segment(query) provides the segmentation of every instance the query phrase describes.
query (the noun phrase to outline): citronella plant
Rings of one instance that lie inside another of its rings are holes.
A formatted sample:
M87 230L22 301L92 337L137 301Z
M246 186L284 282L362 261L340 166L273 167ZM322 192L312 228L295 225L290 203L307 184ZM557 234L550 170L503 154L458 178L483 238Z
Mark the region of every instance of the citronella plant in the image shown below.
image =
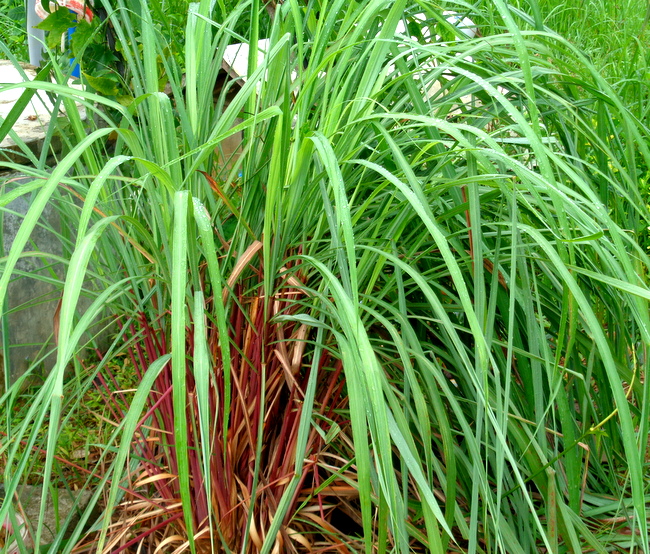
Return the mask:
M102 447L102 459L83 486L94 493L78 524L63 523L50 548L58 552L89 551L260 552L364 551L413 552L647 551L648 318L647 256L639 242L649 218L639 194L639 178L648 168L647 130L577 48L547 29L529 30L535 18L496 0L480 9L460 2L293 0L271 6L248 0L227 11L221 2L189 4L183 64L165 54L168 44L143 1L104 6L122 53L131 100L122 104L59 84L37 82L20 86L53 94L65 105L70 121L61 130L65 149L53 165L43 155L30 167L6 163L32 180L1 198L2 206L19 194L33 194L32 207L4 260L0 288L3 292L46 204L54 202L61 216L65 264L55 366L26 415L1 443L7 499L28 479L33 446L45 449L43 500L64 480L55 463L60 432L87 387L101 390L115 430ZM66 382L65 371L88 339L84 334L97 315L107 312L115 323L115 340L98 365ZM140 383L118 406L111 395L120 390L107 362L128 351ZM220 77L227 45L241 41L251 45L246 78ZM458 22L467 17L492 23L471 39ZM226 138L241 136L236 155L223 150ZM0 520L17 509L16 503L4 502ZM92 117L80 120L74 102L81 103ZM90 296L90 309L77 309L79 296ZM250 18L249 35L240 35L242 18ZM258 56L260 28L270 30ZM36 544L42 534L42 521L33 523Z

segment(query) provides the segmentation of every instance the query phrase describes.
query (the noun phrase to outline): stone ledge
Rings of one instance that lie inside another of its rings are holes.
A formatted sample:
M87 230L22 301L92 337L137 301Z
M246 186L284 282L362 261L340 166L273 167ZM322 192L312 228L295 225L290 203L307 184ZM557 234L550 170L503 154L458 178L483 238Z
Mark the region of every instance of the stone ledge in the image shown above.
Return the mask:
M79 520L81 514L87 507L92 496L92 492L87 490L79 491L72 491L65 489L58 489L56 493L56 507L52 495L48 495L43 522L43 529L40 542L42 546L52 543L58 533L60 527L72 513L69 530L72 530L74 526ZM18 488L19 502L17 506L17 513L27 520L27 529L22 534L27 548L33 548L33 533L38 525L41 507L42 491L42 486L35 486L25 485ZM0 498L4 499L4 487L0 486Z
M32 152L36 155L40 155L42 147L51 118L53 107L52 100L43 92L35 94L15 124L12 129ZM0 60L0 117L4 120L20 97L24 89L19 88L4 90L2 85L8 84L21 83L25 81L24 74L30 81L35 78L38 68L28 64L20 63L20 70L10 61ZM0 149L3 153L3 157L12 161L21 162L25 161L24 155L14 140L8 134L0 144ZM58 138L51 143L56 151L60 151L60 141ZM85 109L77 103L81 117L85 120ZM65 112L61 110L60 115L65 117Z

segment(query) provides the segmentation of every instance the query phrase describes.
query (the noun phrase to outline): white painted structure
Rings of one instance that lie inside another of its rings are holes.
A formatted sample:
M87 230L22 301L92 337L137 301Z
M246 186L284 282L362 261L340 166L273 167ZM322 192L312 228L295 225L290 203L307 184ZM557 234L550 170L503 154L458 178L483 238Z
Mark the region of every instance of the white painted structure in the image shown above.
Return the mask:
M250 50L248 43L235 43L228 46L225 51L222 64L223 69L234 79L239 79L246 80L248 68L248 59ZM470 39L476 37L478 32L478 27L470 18L461 16L454 12L444 10L443 15L450 24L458 29L461 34ZM270 39L262 39L258 41L258 67L262 64L269 49L270 43ZM396 30L396 35L410 39L414 38L406 35L407 29L403 21L399 21ZM413 16L414 21L426 22L426 18L425 14L420 13ZM423 29L423 36L427 39L431 37L431 33L428 27L424 24ZM440 40L440 37L435 36L436 40Z

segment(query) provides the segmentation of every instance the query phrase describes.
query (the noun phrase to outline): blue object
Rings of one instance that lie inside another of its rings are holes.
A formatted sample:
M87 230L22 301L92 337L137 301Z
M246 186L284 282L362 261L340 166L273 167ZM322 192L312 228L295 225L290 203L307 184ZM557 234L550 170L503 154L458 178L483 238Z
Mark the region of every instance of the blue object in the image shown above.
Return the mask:
M80 67L78 63L76 63L76 58L72 57L70 59L70 66L74 66L72 71L71 76L75 78L80 78ZM77 27L72 27L68 29L67 36L68 44L70 44L71 38ZM72 13L76 15L76 13L72 10L68 10Z

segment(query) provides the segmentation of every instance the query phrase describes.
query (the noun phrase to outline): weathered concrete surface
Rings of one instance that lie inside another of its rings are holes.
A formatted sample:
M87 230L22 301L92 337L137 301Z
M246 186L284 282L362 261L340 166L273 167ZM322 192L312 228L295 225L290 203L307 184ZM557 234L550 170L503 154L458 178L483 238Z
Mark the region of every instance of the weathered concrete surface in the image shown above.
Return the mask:
M44 93L35 95L15 124L12 129L35 155L39 155L43 145L47 127L51 119L50 114L53 107L51 101ZM21 64L21 70L17 68L9 61L0 61L0 115L4 121L18 99L25 90L21 88L15 88L7 91L2 85L24 82L25 78L33 80L36 75L36 68L27 64ZM5 152L4 156L13 161L24 161L24 156L11 136L7 135L0 144L0 148Z
M93 493L87 490L81 491L72 491L64 488L56 489L56 496L48 495L43 520L43 530L40 541L41 545L51 544L56 536L60 531L66 519L70 516L70 523L66 530L71 531L78 522L83 511L87 508ZM34 486L26 485L19 488L18 493L19 502L13 501L20 523L26 520L26 524L21 528L21 535L27 548L34 548L33 537L39 522L42 494L42 486ZM4 495L4 487L0 484L0 502L4 503L7 500ZM8 519L3 526L10 525ZM17 550L10 547L10 552ZM69 533L63 533L66 538Z
M6 299L8 331L10 379L12 384L32 366L30 377L22 386L40 384L54 365L56 358L54 336L56 311L61 298L62 284L68 268L55 259L63 254L60 232L59 214L52 200L46 206L23 251L24 255L17 262L12 280L8 287ZM16 199L1 209L3 246L5 255L9 252L31 203L31 194L26 194ZM15 187L30 181L28 177L18 174L0 175L0 189L4 183L4 191L9 192ZM107 345L110 331L102 330L102 325L98 322L87 331L85 340L94 335L97 346L103 347ZM77 312L82 315L92 302L90 298L82 296L77 305ZM6 355L0 342L0 360ZM92 291L93 286L89 281L83 285ZM82 357L87 357L87 350L83 350L78 353Z
M9 341L9 362L12 382L24 373L34 363L39 364L34 376L36 380L52 367L55 359L54 355L44 356L55 347L52 338L55 312L59 299L59 294L55 286L47 280L64 277L62 264L54 263L49 255L61 256L62 250L61 245L55 234L59 228L59 221L56 209L50 203L45 209L39 224L34 230L24 252L42 252L46 255L21 257L16 266L14 276L7 290L8 325ZM29 208L31 196L27 194L16 199L6 206L2 214L2 225L3 248L6 255L11 248L15 237ZM0 183L5 182L5 193L30 179L15 174L0 177Z
M40 156L53 108L50 98L42 91L33 96L31 100L12 128L19 138L36 156ZM26 80L33 80L37 73L37 68L28 64L20 64L20 68L15 67L12 62L0 60L0 116L3 120L9 113L20 96L24 92L25 88L15 88L7 90L3 85L21 83ZM1 158L23 163L27 160L12 136L7 135L0 144L0 150L3 154ZM56 151L60 150L60 140L55 135L50 146ZM85 110L77 103L81 117L85 120ZM61 110L58 115L65 116L65 112Z
M72 529L78 521L83 510L88 506L92 494L89 490L79 491L72 491L65 489L58 489L56 496L56 505L51 495L48 496L43 523L43 532L40 543L42 545L51 544L61 526L72 513L72 518L68 529ZM23 486L19 493L21 507L27 519L29 529L34 531L38 524L41 505L42 486ZM31 536L26 541L26 547L33 547L33 540Z

